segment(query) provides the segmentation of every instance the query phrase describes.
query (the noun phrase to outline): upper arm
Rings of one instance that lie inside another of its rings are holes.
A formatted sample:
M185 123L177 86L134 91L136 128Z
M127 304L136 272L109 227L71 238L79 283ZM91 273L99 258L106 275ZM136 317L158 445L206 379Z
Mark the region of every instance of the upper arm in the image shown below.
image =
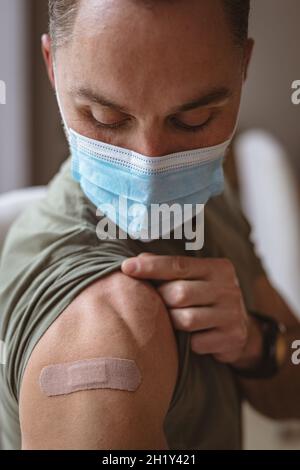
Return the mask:
M20 391L20 418L23 448L46 449L114 449L163 448L166 444L163 432L163 422L172 398L177 376L178 361L175 337L167 311L160 297L148 283L134 280L118 272L101 279L87 288L60 316L45 333L34 349L25 370ZM131 359L135 361L142 375L142 381L138 389L134 392L106 389L81 391L66 395L47 397L39 388L39 378L42 368L48 365L81 360L96 357L113 357Z

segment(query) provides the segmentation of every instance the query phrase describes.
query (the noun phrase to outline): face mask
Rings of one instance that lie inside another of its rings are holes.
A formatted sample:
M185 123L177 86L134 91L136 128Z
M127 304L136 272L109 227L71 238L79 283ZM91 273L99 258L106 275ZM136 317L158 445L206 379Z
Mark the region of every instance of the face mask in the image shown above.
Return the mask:
M223 161L231 140L209 148L203 148L190 151L176 153L160 157L148 157L132 151L85 137L68 128L64 119L72 157L72 171L73 177L80 185L84 193L91 202L116 225L133 238L143 241L148 241L153 238L152 233L156 234L155 238L167 237L176 228L195 216L200 205L206 204L209 199L223 192L224 184ZM170 211L160 212L160 218L150 217L152 205L162 205L166 208L170 208L176 203L182 210L183 217L170 217ZM185 205L193 208L185 215ZM164 217L168 217L168 223L164 222Z

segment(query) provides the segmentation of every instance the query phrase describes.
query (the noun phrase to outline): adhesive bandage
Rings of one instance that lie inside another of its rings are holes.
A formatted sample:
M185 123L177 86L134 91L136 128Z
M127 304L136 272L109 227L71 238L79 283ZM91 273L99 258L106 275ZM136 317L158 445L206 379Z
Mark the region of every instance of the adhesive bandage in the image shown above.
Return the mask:
M39 381L41 390L48 396L54 396L70 394L79 391L95 389L115 389L129 391L136 391L142 380L142 376L134 360L107 357L109 358L95 358L60 364L50 365L43 368L40 375Z

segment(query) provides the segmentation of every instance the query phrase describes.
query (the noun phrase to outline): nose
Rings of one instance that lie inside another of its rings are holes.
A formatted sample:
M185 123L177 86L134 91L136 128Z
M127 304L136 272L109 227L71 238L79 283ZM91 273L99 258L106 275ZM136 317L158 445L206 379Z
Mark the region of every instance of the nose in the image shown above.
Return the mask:
M157 127L151 129L138 131L133 137L132 135L131 149L140 154L153 158L164 156L177 151L174 149L174 145L168 136L167 133Z
M151 137L145 138L144 136L138 138L135 144L134 149L137 153L144 155L148 157L154 158L163 156L167 154L166 147L162 139L158 141L155 137Z

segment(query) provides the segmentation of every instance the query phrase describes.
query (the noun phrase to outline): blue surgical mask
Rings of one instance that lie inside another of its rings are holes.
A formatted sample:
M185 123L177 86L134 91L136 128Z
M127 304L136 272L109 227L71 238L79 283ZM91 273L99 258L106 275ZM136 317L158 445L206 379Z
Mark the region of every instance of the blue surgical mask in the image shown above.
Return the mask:
M125 232L133 238L143 240L142 234L145 229L145 219L148 233L151 234L150 218L145 218L153 204L166 204L170 206L178 203L182 208L186 203L195 208L207 203L209 199L223 192L224 184L223 161L231 139L216 146L171 154L160 157L148 157L139 153L85 137L72 130L68 129L64 120L72 157L72 171L73 177L80 185L87 198L104 214ZM168 232L176 230L176 220L169 224ZM162 223L158 230L159 237L166 236ZM121 209L126 202L126 210ZM191 218L196 214L193 210Z
M176 203L183 207L187 203L195 208L197 204L206 204L210 198L223 192L224 186L223 160L230 141L221 144L210 148L200 149L172 154L161 157L148 157L129 150L87 138L69 129L69 140L72 157L72 168L73 178L79 182L84 193L94 204L99 209L124 231L137 238L143 226L144 215L149 214L151 205L156 204L166 204L170 206ZM120 213L120 200L121 196L126 203L128 210ZM138 205L142 209L138 211L131 210ZM114 208L110 213L108 207ZM171 225L171 230L176 228Z

